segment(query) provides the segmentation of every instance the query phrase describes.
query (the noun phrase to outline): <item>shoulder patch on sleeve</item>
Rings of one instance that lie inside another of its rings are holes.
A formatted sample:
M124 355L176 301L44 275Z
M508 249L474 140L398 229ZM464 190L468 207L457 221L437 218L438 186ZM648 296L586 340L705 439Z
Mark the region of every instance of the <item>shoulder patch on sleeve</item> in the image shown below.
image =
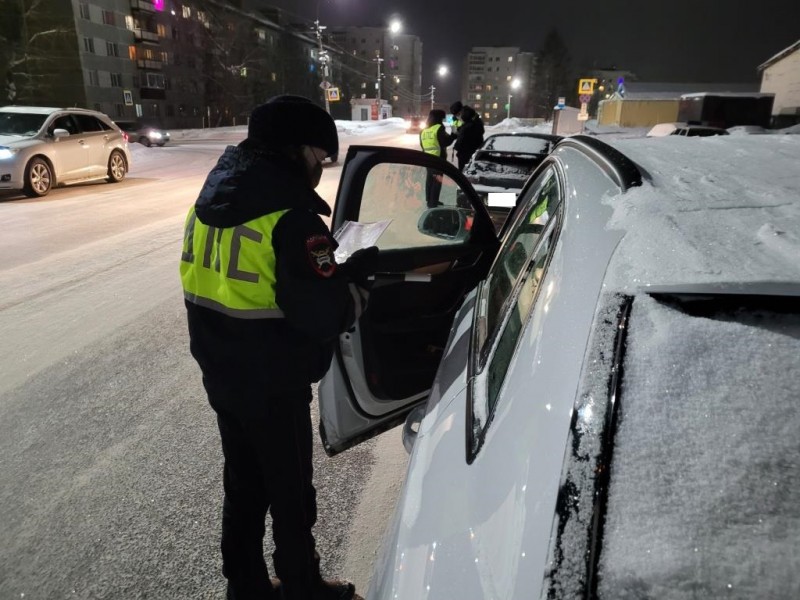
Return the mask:
M312 268L321 276L326 278L332 276L336 269L336 265L334 257L334 251L329 237L325 235L314 235L306 239L307 255Z

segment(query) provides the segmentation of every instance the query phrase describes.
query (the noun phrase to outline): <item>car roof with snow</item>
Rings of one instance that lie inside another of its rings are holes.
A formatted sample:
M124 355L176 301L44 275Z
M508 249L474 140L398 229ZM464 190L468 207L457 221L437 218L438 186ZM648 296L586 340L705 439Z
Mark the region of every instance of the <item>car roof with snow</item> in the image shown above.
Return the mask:
M542 595L550 597L723 597L795 597L799 588L792 566L800 527L800 481L793 474L800 460L796 439L800 418L797 409L797 362L800 351L800 201L792 165L800 159L800 142L781 143L758 136L745 138L618 140L612 144L639 165L645 184L600 201L613 210L605 229L623 231L622 238L611 251L571 426L549 560ZM794 185L780 183L794 177Z
M639 139L616 140L613 145L637 164L644 173L647 184L605 201L614 211L608 227L620 227L626 232L612 258L606 280L607 286L623 290L641 286L707 283L800 282L800 201L790 180L797 181L796 162L800 157L800 139L783 138L777 143L769 136L727 137L691 139L672 137L657 140Z

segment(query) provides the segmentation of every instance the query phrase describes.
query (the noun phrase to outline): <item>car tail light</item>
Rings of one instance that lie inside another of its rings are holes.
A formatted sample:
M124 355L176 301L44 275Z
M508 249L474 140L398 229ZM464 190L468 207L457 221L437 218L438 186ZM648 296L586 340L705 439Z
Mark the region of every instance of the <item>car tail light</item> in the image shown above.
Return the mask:
M124 138L125 142L127 142L129 141L129 137L127 133L123 131L121 131L122 137Z

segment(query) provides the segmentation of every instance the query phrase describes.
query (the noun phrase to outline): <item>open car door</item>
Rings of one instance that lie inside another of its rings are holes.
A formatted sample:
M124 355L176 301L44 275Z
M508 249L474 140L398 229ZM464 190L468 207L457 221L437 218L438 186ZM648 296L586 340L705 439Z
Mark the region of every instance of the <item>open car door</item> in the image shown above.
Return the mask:
M331 226L338 240L337 262L342 262L359 247L378 246L378 272L371 284L368 308L351 330L341 335L331 366L319 386L320 432L326 452L331 456L401 423L413 408L427 400L455 314L467 292L485 277L499 246L490 216L471 185L457 168L440 158L413 150L372 146L351 146L344 164Z

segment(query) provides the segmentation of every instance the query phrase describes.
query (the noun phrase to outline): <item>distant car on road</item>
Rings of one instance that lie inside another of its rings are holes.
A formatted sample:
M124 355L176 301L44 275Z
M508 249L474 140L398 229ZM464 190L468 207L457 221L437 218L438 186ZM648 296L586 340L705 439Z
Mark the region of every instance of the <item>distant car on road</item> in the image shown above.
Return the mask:
M418 133L422 131L425 127L426 119L421 116L412 116L405 119L406 128L406 133Z
M85 109L18 106L0 107L0 189L22 190L29 197L44 196L56 185L104 179L112 183L123 180L130 166L130 158L127 141L122 131L103 113Z
M147 147L154 145L162 147L170 140L170 133L159 127L148 125L144 125L131 121L115 121L116 125L128 135L129 142L137 142Z

